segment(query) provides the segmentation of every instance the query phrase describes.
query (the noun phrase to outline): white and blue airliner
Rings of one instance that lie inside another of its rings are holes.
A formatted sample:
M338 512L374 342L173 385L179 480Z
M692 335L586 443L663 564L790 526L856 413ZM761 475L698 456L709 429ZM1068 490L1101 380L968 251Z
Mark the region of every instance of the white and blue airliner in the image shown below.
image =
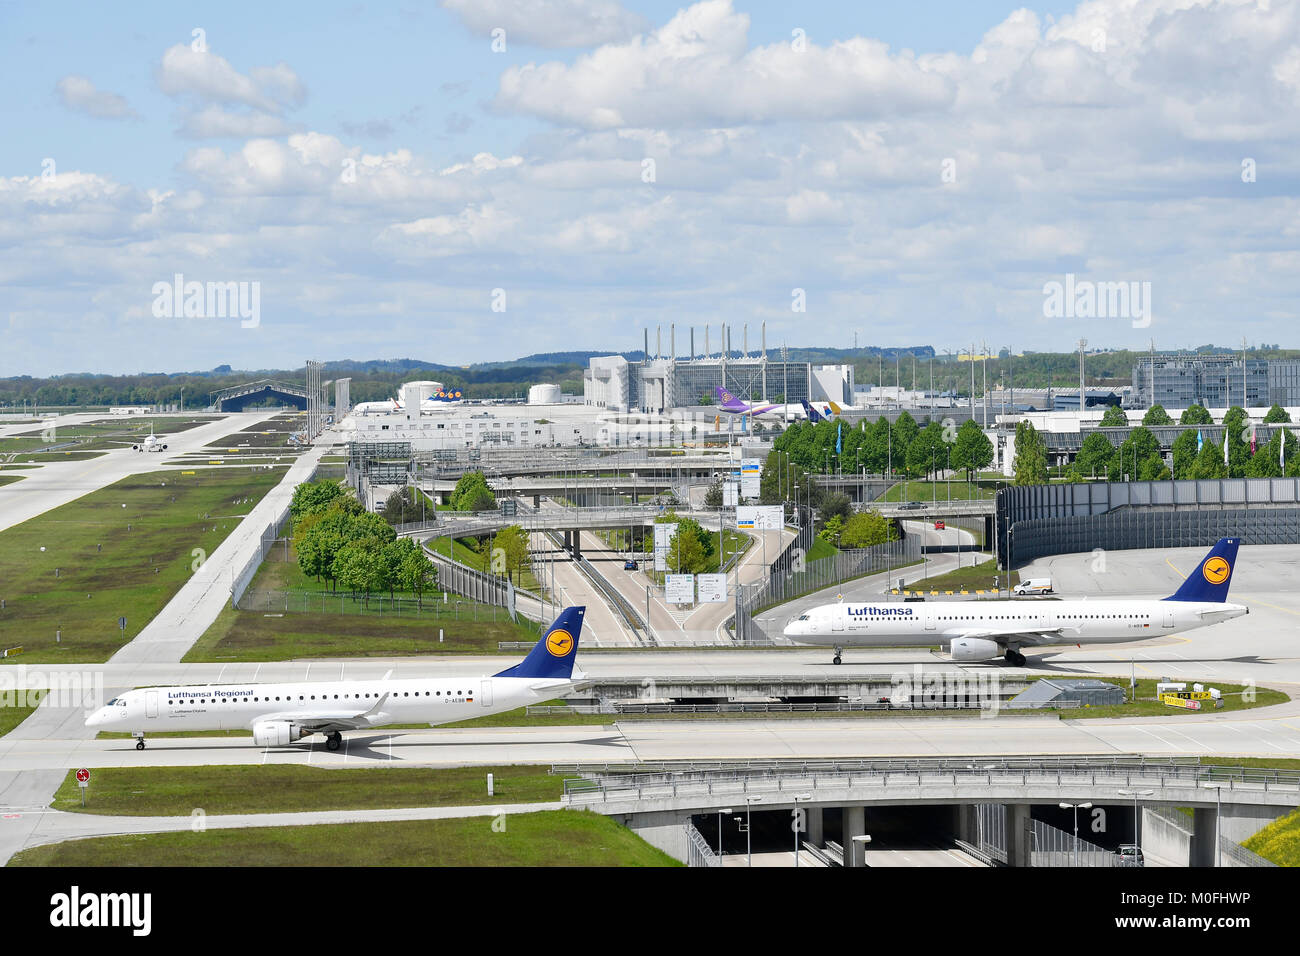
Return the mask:
M88 717L86 726L106 731L129 732L137 738L136 749L144 749L146 734L164 732L251 729L255 746L264 747L284 746L311 735L324 734L327 750L338 751L345 731L372 729L399 723L427 723L434 726L507 711L567 694L584 682L573 671L586 607L576 606L564 609L522 662L491 676L331 681L264 684L260 683L137 688L111 700Z

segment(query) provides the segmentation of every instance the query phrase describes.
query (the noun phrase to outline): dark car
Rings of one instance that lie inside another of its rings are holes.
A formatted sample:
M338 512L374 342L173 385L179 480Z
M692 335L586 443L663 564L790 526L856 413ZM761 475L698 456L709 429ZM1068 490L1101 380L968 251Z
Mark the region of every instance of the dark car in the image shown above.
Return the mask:
M638 570L638 564L636 560L629 559L624 561L623 569L626 571L633 571Z

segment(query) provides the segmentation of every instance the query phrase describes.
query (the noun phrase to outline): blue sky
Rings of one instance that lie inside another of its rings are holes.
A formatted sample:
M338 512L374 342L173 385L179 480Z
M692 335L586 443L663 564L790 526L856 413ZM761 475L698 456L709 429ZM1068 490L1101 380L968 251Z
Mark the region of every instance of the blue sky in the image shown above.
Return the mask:
M1099 0L1078 4L747 2L672 4L607 0L446 0L437 5L301 4L0 4L0 52L10 88L0 152L0 375L297 366L305 358L418 357L455 364L568 348L636 348L646 325L768 324L770 342L837 345L929 341L940 349L982 339L1019 348L1066 349L1079 335L1115 347L1288 340L1295 307L1300 24L1294 2ZM1151 282L1151 324L1118 316L1045 316L1043 286L1071 274L1092 283ZM261 314L253 325L215 316L158 315L154 285L179 273L198 283L258 283ZM506 51L491 50L492 28L505 30ZM790 308L801 289L807 312Z

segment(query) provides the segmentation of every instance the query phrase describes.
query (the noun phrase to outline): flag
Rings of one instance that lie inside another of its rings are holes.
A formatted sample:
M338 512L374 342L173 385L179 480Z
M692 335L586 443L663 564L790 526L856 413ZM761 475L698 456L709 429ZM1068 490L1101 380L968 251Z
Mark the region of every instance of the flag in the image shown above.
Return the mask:
M1200 453L1203 445L1203 436L1201 430L1198 429L1197 434L1197 448L1198 454Z
M836 453L837 455L841 453L842 449L842 422L838 422L837 426Z
M1279 463L1284 473L1285 473L1285 439L1287 435L1285 428L1279 428L1279 439L1280 443L1279 452Z
M1224 462L1225 466L1229 466L1229 444L1227 431L1225 427L1223 447L1224 451Z
M1257 443L1255 425L1252 422L1251 429L1251 437L1250 444L1251 454L1254 455L1257 450Z

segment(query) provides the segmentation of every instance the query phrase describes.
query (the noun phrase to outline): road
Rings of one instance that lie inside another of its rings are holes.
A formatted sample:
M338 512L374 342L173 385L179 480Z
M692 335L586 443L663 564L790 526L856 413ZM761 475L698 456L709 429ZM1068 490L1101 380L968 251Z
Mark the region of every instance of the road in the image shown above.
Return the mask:
M638 646L639 642L601 592L579 568L570 555L546 534L531 534L530 539L531 552L538 560L535 572L548 579L542 583L549 590L553 583L559 606L582 605L587 607L581 639L593 646L603 647L618 646Z

